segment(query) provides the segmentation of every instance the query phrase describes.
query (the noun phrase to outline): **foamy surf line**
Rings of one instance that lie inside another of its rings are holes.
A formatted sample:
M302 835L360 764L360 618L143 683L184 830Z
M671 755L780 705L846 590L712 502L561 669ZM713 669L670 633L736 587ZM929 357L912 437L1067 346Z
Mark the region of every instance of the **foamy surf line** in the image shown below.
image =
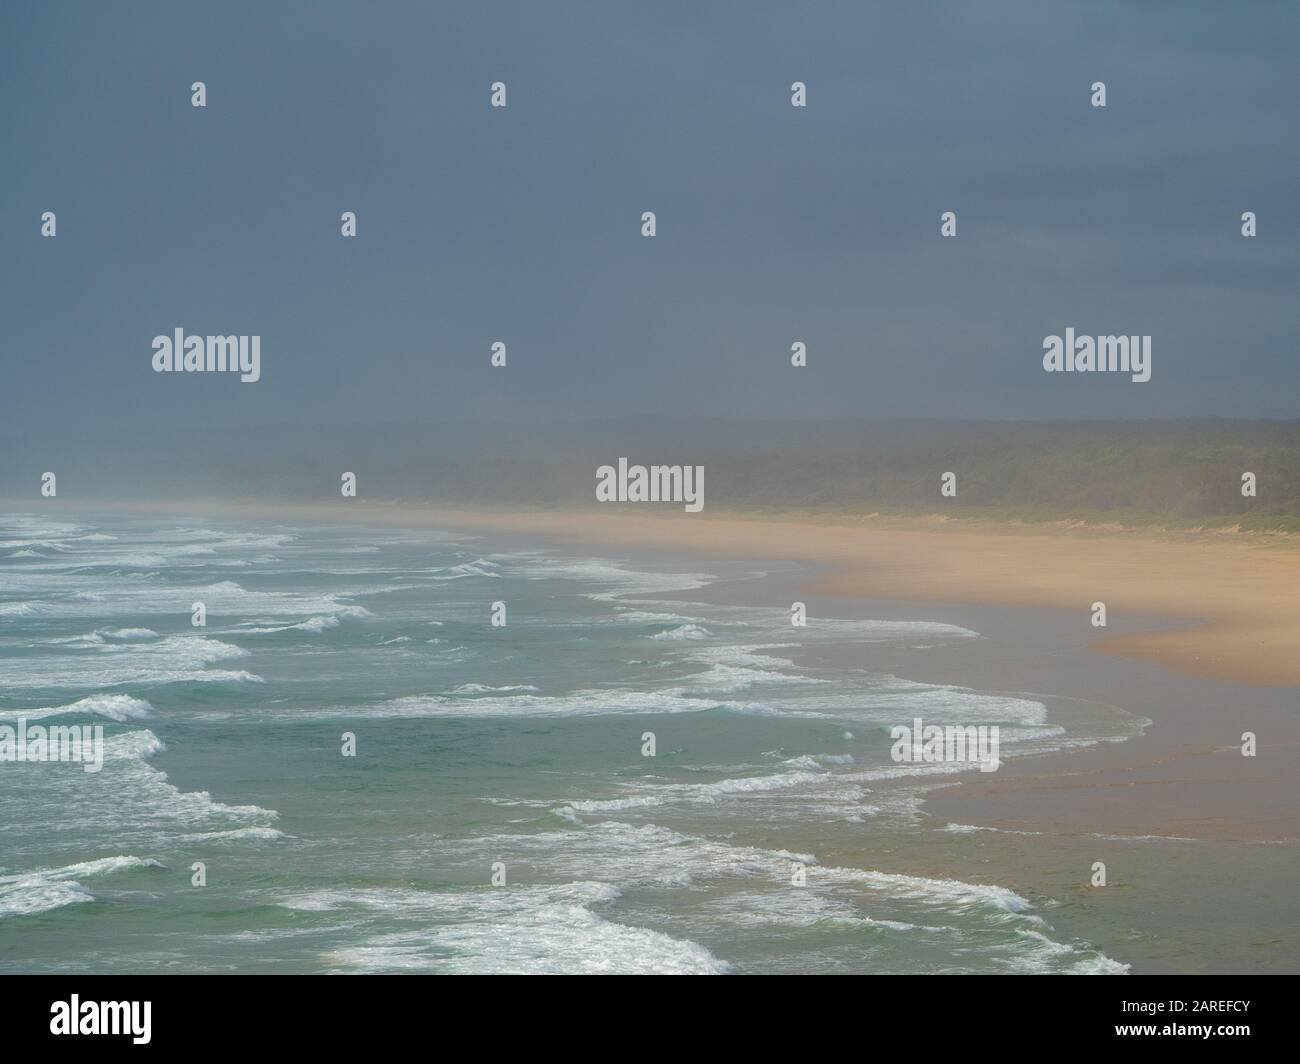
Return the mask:
M732 967L699 944L647 928L622 924L605 911L622 895L616 887L596 880L560 884L450 891L381 888L365 890L317 891L280 900L286 909L313 914L336 914L361 923L360 941L328 952L324 958L341 971L437 971L459 974L723 974ZM419 929L373 933L369 925L396 919L413 922Z
M39 869L28 872L0 875L0 918L32 915L76 904L92 902L96 897L79 881L129 870L163 867L158 861L131 856L114 856L75 864L53 869Z
M185 682L261 682L261 678L245 670L213 669L210 665L232 659L248 657L249 652L241 647L204 636L178 635L147 641L114 641L83 648L72 646L60 647L57 652L46 652L0 661L0 685L12 690L91 689L131 684L148 686Z
M858 959L870 967L883 940L904 959L913 940L938 953L968 952L972 970L1058 970L1113 963L1078 943L1061 943L1025 896L1007 888L819 865L811 853L736 845L737 837L800 839L799 826L876 818L877 784L902 767L874 764L873 735L899 716L937 711L961 720L996 719L1034 742L1052 737L1041 702L905 681L788 654L802 647L864 647L979 639L976 631L942 623L833 620L793 629L786 609L671 600L729 577L608 559L525 552L411 550L400 556L373 542L317 545L308 530L293 533L237 582L212 574L214 540L200 529L186 545L131 540L70 544L51 560L27 559L10 595L33 611L25 668L44 684L56 669L84 691L34 691L25 701L40 715L91 715L122 723L156 716L160 733L184 719L184 731L234 717L273 724L314 719L460 718L456 725L393 728L419 742L451 731L474 744L496 718L527 720L526 731L559 734L564 718L673 715L672 731L723 738L706 759L725 763L730 735L773 733L762 745L731 752L736 767L660 762L671 774L603 773L577 743L573 792L558 789L553 767L504 789L490 838L473 842L422 841L448 869L462 857L473 874L446 876L451 883L482 883L482 869L503 857L512 869L509 888L445 887L398 893L380 877L370 888L343 883L330 895L287 892L284 904L310 917L291 934L326 940L316 956L331 971L729 971L764 947L742 929L761 926L821 940L828 920L870 935L874 944ZM153 731L113 735L103 781L114 789L126 853L162 853L208 846L304 860L321 841L279 828L274 810L215 802L206 791L182 792L147 761L164 747ZM260 690L220 684L153 690L173 677L228 673L234 657L275 683ZM165 616L205 595L214 627L193 633ZM486 637L485 602L509 599L512 628ZM497 828L510 821L538 828L566 822L572 828L524 837ZM413 857L380 828L374 838L402 865ZM662 819L672 827L611 825L610 817ZM790 865L807 861L809 887L790 886ZM92 560L74 576L85 587L69 595L67 562ZM371 663L385 671L382 687L349 680L370 674ZM337 659L347 666L322 685L320 665ZM573 735L614 732L613 724L569 728ZM543 794L530 818L508 810ZM222 797L241 789L214 775Z
M808 904L823 906L828 911L898 933L916 931L961 944L1002 970L1120 973L1129 969L1085 943L1057 940L1033 903L1008 887L949 879L821 865L813 854L740 845L650 824L605 820L585 828L517 835L501 834L438 844L449 859L479 861L490 855L538 874L583 883L596 879L619 892L652 888L711 888L704 897L725 886L723 898L762 896L763 922L799 926L808 922ZM792 885L791 872L796 865L806 868L806 883Z
M42 707L26 710L0 709L0 719L12 720L22 718L33 720L49 717L66 716L96 715L120 722L148 717L153 713L153 707L147 701L123 694L99 694L86 697L65 705L50 707Z

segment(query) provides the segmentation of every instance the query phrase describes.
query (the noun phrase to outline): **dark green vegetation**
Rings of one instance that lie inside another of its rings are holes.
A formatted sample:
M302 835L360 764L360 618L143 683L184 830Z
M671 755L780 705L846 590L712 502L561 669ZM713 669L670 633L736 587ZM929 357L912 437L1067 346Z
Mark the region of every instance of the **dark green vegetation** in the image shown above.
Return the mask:
M943 513L963 517L1029 521L1083 520L1174 527L1239 527L1251 530L1300 530L1300 421L1195 420L1088 422L952 422L917 420L758 421L733 419L638 418L557 424L505 418L494 422L369 425L328 424L286 439L285 426L246 426L236 433L212 433L200 425L191 437L147 440L133 423L93 450L58 455L54 440L0 439L6 453L0 496L37 499L41 471L58 470L60 497L113 500L236 498L271 504L278 502L340 503L340 474L357 473L360 500L539 506L594 504L596 468L625 456L633 463L705 465L705 510L773 510L835 514ZM940 496L940 476L949 470L957 475L957 497ZM1257 497L1240 494L1244 472L1257 474Z

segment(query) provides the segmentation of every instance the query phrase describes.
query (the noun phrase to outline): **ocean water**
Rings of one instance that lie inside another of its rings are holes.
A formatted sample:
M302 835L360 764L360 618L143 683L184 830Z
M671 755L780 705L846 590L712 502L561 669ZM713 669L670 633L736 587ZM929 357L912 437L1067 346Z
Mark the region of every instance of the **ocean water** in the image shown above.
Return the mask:
M1057 898L1019 882L1012 867L979 860L987 835L923 816L925 790L975 766L894 764L889 729L921 716L927 723L999 725L1003 760L1131 736L1140 725L1123 713L1054 713L1040 700L902 680L871 669L873 648L980 640L979 632L942 623L818 619L794 629L786 605L719 605L691 597L722 582L760 586L765 573L753 564L645 562L456 533L388 526L291 527L181 518L20 514L0 517L0 724L101 724L105 735L104 767L0 762L0 971L581 972L1126 972L1128 960L1101 952ZM811 669L796 662L811 644L852 649L853 667ZM193 603L206 604L206 627L191 625ZM506 625L490 624L494 602L506 603ZM346 733L355 736L356 756L342 756Z

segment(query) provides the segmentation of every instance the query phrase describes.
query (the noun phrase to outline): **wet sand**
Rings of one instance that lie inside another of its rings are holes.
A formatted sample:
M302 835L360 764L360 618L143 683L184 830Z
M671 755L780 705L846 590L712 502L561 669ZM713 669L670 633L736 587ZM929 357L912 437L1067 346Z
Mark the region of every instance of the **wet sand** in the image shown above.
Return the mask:
M1106 603L1108 628L1089 628L1095 650L1158 662L1180 672L1259 684L1300 685L1300 537L1215 532L1165 533L1062 524L1049 527L919 518L823 518L794 515L689 514L668 509L605 507L582 511L471 509L342 500L330 506L247 504L132 504L122 509L257 516L266 519L425 524L549 535L586 543L740 559L779 559L821 563L824 576L811 590L830 595L885 597L922 601L1059 607L1076 611L1086 625L1094 602ZM1125 619L1146 616L1167 620L1159 629L1125 630Z

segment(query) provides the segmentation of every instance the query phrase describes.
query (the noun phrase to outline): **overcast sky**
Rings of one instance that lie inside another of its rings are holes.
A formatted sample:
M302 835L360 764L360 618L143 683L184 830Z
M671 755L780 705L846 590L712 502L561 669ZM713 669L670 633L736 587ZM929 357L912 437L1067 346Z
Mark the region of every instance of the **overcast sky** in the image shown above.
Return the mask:
M94 448L97 430L110 424L220 437L257 426L641 415L1039 417L1300 416L1296 339L1300 278L1300 7L1287 3L707 3L27 3L0 4L0 416L7 432L68 434ZM175 330L262 336L262 381L151 372L151 339ZM1153 377L1048 375L1041 368L1043 336L1064 330L1153 335ZM488 367L491 341L508 343L508 368ZM792 341L808 343L809 367L789 367ZM489 85L507 82L508 108L489 107ZM340 213L357 212L359 237L340 237ZM1241 238L1242 211L1258 213L1259 237ZM958 237L939 237L944 210L958 212ZM790 84L807 82L808 108L790 107ZM40 214L57 212L58 237L40 237ZM644 210L657 212L658 236L639 235ZM207 108L190 106L193 81L207 83ZM1106 82L1108 107L1090 106L1091 84Z

